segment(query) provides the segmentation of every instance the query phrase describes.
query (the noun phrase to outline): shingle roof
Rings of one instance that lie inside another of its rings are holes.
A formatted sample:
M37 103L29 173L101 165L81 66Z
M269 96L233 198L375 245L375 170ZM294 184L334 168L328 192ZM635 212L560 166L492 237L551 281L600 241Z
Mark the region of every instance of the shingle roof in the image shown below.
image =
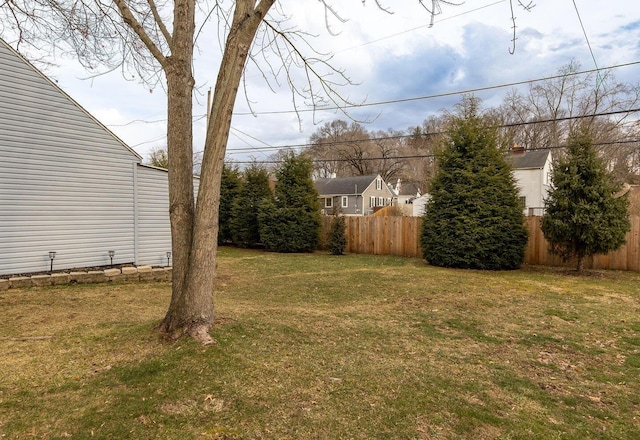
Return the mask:
M512 165L513 169L539 169L543 168L551 151L546 149L544 150L530 150L523 153L516 154L512 154L506 159Z
M358 193L361 194L379 175L368 175L366 176L360 176L340 178L319 179L314 182L319 195L345 195Z
M420 187L417 183L409 182L401 182L401 188L400 195L405 195L414 196L419 192L421 192Z

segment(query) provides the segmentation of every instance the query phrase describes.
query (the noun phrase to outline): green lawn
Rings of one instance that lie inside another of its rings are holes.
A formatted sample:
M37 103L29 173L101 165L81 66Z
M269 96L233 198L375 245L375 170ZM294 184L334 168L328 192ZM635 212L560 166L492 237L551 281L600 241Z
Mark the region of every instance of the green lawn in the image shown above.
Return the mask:
M170 345L151 331L167 309L170 292L169 284L125 284L79 285L0 292L0 438L190 439L640 439L640 273L590 272L580 277L564 269L529 267L510 272L461 271L429 267L417 259L359 255L341 256L276 254L225 248L220 251L219 279L215 299L218 320L212 332L218 344L206 347L185 339Z

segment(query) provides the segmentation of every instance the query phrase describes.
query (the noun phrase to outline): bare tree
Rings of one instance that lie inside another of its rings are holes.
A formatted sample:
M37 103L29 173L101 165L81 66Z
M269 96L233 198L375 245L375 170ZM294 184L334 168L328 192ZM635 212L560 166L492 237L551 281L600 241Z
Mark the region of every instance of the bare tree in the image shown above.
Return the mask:
M193 69L197 9L205 5L192 0L11 0L0 3L0 19L4 30L13 33L15 46L31 43L37 46L49 44L51 51L71 48L87 68L93 69L98 66L119 67L128 75L135 74L148 83L163 83L166 88L168 107L167 137L170 213L174 262L171 301L166 315L158 329L173 338L187 334L206 343L214 342L208 332L214 319L213 291L215 282L220 184L233 107L247 62L253 61L267 80L271 75L290 86L294 108L298 109L298 99L316 105L328 101L340 106L344 103L337 92L340 85L349 83L343 73L329 65L329 58L316 53L304 54L302 47L310 48L307 34L289 29L283 21L276 18L276 0L257 0L213 1L204 16L216 16L223 36L222 55L214 90L202 160L199 190L196 205L192 185L193 166L192 99L195 83ZM320 0L329 16L342 19L327 0ZM302 68L305 84L299 86L291 71ZM441 0L432 2L431 14L439 13ZM269 48L276 57L267 57ZM386 9L376 0L376 6Z
M513 90L505 99L501 107L494 113L506 127L503 131L503 137L528 149L553 148L563 145L571 131L586 124L594 137L596 144L620 140L629 115L624 111L635 107L640 101L640 87L617 82L610 71L582 73L579 62L573 61L560 69L557 76L539 83L532 83L526 95Z
M155 147L150 150L147 160L150 165L157 167L164 168L168 168L168 157L166 148Z
M407 160L401 158L401 154L404 144L404 135L401 131L388 130L387 132L383 131L373 132L370 141L372 149L371 155L375 158L372 164L372 168L375 173L380 175L386 182L391 183L392 179L402 178Z

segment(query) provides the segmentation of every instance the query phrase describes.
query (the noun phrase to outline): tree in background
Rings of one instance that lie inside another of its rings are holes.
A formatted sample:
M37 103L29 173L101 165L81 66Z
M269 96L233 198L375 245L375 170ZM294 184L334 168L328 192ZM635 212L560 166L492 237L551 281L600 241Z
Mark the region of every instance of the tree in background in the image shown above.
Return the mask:
M582 272L585 257L609 252L618 248L624 244L626 235L630 228L628 213L628 201L626 195L615 197L622 185L615 184L603 161L598 158L592 143L592 137L584 128L571 134L565 158L558 159L552 172L552 186L546 204L546 211L542 221L542 230L552 253L559 255L565 260L573 257L577 258L577 271Z
M279 252L310 252L318 248L321 223L319 197L311 177L313 169L312 161L307 155L290 152L276 173L275 199L266 200L261 204L259 219L261 240L267 249Z
M161 148L157 147L151 149L148 156L148 163L153 166L166 169L168 168L168 157L166 148Z
M260 243L260 233L258 215L259 206L266 199L271 199L273 196L269 183L269 176L267 170L263 166L256 164L252 164L244 171L239 190L232 206L230 222L231 233L234 243L243 247L249 247L254 246Z
M346 224L344 216L340 215L339 211L333 216L327 240L327 246L332 255L343 255L347 245L346 228Z
M451 117L451 125L448 132L448 141L439 157L439 167L431 186L431 197L426 207L421 235L421 244L424 258L432 265L450 267L498 270L503 269L516 269L522 264L528 237L524 224L524 219L511 169L497 145L497 129L488 127L479 114L479 100L467 96L459 106L460 115Z
M241 183L241 174L237 166L225 163L223 169L222 177L221 181L219 215L219 221L218 243L221 244L228 242L233 241L233 237L231 224L232 210L234 202L240 191Z

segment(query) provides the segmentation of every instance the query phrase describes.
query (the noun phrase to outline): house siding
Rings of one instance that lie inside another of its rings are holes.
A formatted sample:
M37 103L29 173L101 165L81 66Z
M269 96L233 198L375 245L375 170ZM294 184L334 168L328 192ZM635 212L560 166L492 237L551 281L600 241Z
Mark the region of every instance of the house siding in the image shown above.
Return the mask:
M171 231L169 213L168 182L168 174L166 170L138 164L137 171L137 208L138 216L137 220L138 254L138 264L157 266L163 266L167 264L167 251L172 251L171 240ZM194 190L197 194L199 179L194 178Z
M541 215L545 204L544 200L547 196L550 189L549 174L551 170L551 162L548 160L542 168L534 169L517 169L512 172L518 188L520 197L525 197L525 202L524 213L528 215L530 210L534 210L534 215Z
M0 198L0 274L42 271L50 269L48 251L56 251L54 269L62 269L109 264L108 250L115 250L114 263L135 262L134 164L141 159L45 77L0 41Z

